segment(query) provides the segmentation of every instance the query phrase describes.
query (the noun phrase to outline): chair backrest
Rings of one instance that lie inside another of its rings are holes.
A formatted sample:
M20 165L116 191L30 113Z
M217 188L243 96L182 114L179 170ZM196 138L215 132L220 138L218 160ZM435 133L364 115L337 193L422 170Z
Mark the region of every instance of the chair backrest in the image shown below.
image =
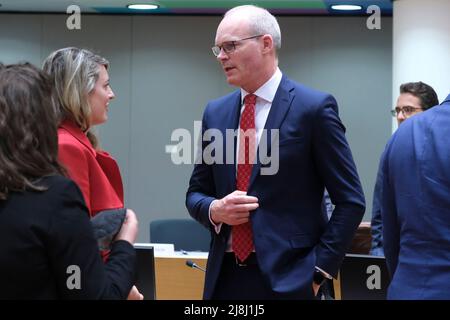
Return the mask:
M199 223L197 221L190 219L163 219L159 220L150 221L150 243L173 243L175 247L175 250L196 251L201 251L208 252L211 238L209 231Z

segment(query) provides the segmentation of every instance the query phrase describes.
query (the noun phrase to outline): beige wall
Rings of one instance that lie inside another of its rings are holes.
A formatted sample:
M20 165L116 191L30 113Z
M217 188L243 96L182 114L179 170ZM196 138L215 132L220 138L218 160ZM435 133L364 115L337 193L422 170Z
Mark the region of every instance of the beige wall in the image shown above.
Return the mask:
M201 119L202 111L208 100L233 90L227 84L210 50L220 17L184 16L82 16L82 30L68 31L65 26L66 15L0 15L0 62L9 63L26 60L39 65L52 50L65 46L82 46L93 50L109 59L111 82L117 98L110 106L110 120L99 129L103 147L116 157L123 173L126 195L126 204L137 211L141 223L139 241L144 242L149 240L148 223L153 219L165 217L187 217L184 200L192 165L174 165L165 151L165 146L171 144L170 135L175 128L193 129L193 121ZM279 67L288 76L307 85L334 94L340 106L340 114L347 129L347 133L366 195L368 207L364 220L369 220L374 182L379 156L391 132L389 111L391 102L392 78L392 18L383 17L381 30L367 30L365 17L280 17L283 40Z

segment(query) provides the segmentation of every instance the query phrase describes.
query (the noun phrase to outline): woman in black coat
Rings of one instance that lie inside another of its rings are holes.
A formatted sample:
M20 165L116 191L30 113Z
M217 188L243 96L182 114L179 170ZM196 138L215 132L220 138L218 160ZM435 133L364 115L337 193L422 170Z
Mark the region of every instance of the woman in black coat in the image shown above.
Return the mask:
M124 222L113 243L110 257L106 265L102 261L82 194L74 182L64 177L64 171L57 161L57 115L51 99L53 89L46 74L30 64L0 66L0 299L126 299L134 281L135 253L132 244L137 236L137 221L134 213L128 209Z

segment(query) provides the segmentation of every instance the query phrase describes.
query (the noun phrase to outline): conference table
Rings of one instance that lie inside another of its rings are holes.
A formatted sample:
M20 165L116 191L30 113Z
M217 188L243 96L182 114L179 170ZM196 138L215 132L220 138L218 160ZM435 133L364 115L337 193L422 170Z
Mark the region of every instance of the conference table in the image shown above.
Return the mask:
M203 252L195 252L177 251L169 253L160 253L156 250L155 255L155 278L156 300L202 300L205 272L201 270L187 266L185 261L191 261L201 268L206 269L206 264L209 253Z

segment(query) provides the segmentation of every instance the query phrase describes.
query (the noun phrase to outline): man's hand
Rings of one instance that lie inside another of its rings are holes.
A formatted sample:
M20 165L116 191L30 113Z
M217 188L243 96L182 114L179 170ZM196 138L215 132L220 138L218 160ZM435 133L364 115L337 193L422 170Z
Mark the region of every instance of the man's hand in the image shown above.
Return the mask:
M239 225L248 222L249 220L250 211L255 210L259 206L258 202L258 198L251 196L247 196L246 192L237 190L218 200L214 200L211 206L211 219L217 224L221 223L225 223L229 225Z
M317 295L320 287L321 286L313 282L312 285L313 290L314 294L314 296L318 296Z
M133 286L128 295L127 300L143 300L144 297L143 296L139 291L136 286Z

